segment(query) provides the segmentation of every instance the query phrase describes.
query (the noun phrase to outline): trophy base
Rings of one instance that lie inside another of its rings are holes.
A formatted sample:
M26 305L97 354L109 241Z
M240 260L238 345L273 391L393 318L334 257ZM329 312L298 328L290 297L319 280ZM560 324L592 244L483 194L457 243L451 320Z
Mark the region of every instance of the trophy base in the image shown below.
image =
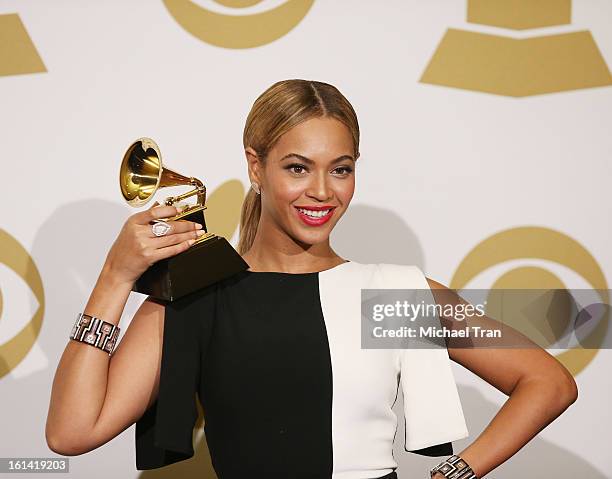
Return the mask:
M172 257L161 260L153 264L135 283L132 290L162 300L171 302L249 268L249 266L225 238L214 235L210 236L206 235L187 250Z

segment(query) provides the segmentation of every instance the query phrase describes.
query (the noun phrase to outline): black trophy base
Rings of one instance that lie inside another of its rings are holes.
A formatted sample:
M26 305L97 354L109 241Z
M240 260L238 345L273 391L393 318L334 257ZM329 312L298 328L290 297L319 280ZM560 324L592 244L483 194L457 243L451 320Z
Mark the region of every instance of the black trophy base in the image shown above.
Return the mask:
M171 302L249 268L249 266L224 237L216 236L193 246L189 249L172 257L155 262L135 283L132 290L162 300Z

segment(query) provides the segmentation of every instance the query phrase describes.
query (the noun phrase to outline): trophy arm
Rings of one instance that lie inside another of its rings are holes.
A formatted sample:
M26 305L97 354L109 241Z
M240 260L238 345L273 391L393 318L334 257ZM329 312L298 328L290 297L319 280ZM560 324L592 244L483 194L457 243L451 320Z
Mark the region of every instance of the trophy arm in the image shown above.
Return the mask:
M199 180L195 178L192 178L192 180L197 189L197 204L201 206L204 206L206 202L206 188L204 184Z
M206 201L206 187L201 181L196 178L191 177L190 180L191 184L196 187L196 189L174 197L169 197L164 200L165 205L170 206L182 200L190 197L197 194L197 206L204 206Z

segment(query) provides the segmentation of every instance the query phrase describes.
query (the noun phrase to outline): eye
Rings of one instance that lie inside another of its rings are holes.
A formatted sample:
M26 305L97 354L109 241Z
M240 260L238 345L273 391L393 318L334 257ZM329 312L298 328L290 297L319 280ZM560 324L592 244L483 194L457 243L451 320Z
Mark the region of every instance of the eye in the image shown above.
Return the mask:
M334 171L338 172L341 176L346 176L350 174L353 170L354 169L348 166L341 166L337 168Z
M300 175L307 170L306 169L305 165L297 163L293 163L289 165L284 168L288 170L292 173L299 175Z

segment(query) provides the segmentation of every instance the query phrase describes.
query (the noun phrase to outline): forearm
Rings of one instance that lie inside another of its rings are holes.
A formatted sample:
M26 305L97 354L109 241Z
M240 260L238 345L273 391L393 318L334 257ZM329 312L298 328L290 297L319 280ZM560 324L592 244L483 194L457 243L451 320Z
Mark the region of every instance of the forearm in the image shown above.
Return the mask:
M106 392L110 358L108 353L98 348L67 338L72 323L66 318L65 326L67 342L54 378L46 427L47 440L51 446L55 442L65 440L71 442L93 428L104 403ZM105 265L101 273L84 310L86 314L97 317L116 326L120 319L131 289L131 285L118 280ZM72 314L68 314L68 318L74 319Z
M566 409L576 399L575 392L564 378L555 379L551 378L526 378L518 383L508 399L487 427L471 445L458 454L470 465L477 476L482 477L504 462L512 456Z

